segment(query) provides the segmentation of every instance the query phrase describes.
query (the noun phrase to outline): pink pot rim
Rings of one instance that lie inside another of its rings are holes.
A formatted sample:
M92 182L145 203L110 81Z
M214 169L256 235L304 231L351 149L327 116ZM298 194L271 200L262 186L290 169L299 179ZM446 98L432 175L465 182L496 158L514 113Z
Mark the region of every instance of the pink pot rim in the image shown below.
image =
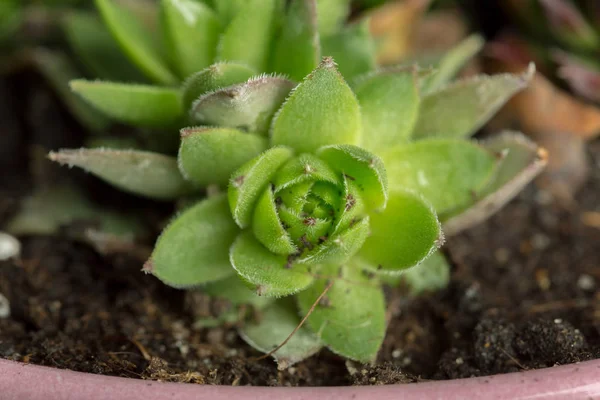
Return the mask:
M545 399L600 399L600 359L557 367L477 378L381 386L341 387L308 387L294 388L272 387L234 387L169 383L105 376L33 365L0 359L0 400L78 400L82 399L93 400L107 399L116 400L150 400L159 399L182 400L240 400L250 398L269 398L287 400L302 400L315 399L334 400L349 399L364 400L461 399Z

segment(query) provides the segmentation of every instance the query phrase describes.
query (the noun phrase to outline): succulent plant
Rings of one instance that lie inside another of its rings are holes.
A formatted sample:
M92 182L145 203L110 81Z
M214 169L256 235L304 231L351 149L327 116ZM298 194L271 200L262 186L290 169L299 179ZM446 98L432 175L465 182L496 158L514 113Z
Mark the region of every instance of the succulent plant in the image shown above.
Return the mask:
M188 0L163 0L153 3L137 2L137 10L115 0L95 0L102 21L87 13L73 13L65 21L66 32L74 51L96 77L107 81L75 80L70 87L88 102L114 120L139 127L160 128L182 127L188 124L204 123L199 112L188 116L189 103L200 95L222 87L245 82L248 78L262 74L280 74L292 80L299 81L316 67L322 55L334 56L338 61L340 70L348 80L375 68L375 50L369 33L366 18L346 26L345 21L350 11L350 0L307 0L288 2L284 0L228 0L210 1ZM137 105L136 113L125 105Z
M522 50L528 52L548 69L551 78L555 73L559 80L564 80L571 88L575 92L589 100L600 102L600 17L600 3L594 0L529 0L525 1L503 0L504 4L517 21L521 29L525 34L526 40L522 45Z
M241 335L256 348L268 352L291 332L295 335L273 354L282 368L311 355L324 346L350 359L373 361L382 342L386 329L385 306L382 285L414 266L410 280L419 283L434 267L444 269L444 259L436 251L444 242L442 228L452 235L478 222L504 204L540 171L545 162L543 152L522 136L509 132L482 143L467 140L510 96L526 86L534 70L524 75L479 76L448 84L461 53L452 52L439 63L441 76L417 67L392 67L345 79L331 57L326 57L298 84L276 75L261 75L248 79L247 66L223 62L203 70L187 80L181 99L201 125L182 129L178 158L140 150L80 149L50 153L51 160L82 168L127 191L144 196L166 200L194 194L210 186L208 197L181 211L162 232L144 269L169 285L180 288L201 287L206 293L227 298L234 304L250 303L262 309L263 318L242 328ZM105 105L119 108L122 115L144 113L116 96L100 97ZM166 105L152 108L152 118L161 123ZM315 45L306 57L311 60L319 54ZM292 65L304 65L301 58ZM300 323L299 312L307 317ZM139 93L149 93L146 86Z

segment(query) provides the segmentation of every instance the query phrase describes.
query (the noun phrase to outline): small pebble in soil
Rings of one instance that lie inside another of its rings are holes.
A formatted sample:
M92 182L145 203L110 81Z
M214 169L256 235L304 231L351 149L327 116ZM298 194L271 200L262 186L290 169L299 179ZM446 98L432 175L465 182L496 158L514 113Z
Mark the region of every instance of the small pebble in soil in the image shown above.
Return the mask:
M12 258L17 257L20 253L21 249L21 245L19 241L14 237L6 233L0 232L0 261L8 260Z
M10 304L8 300L4 295L0 293L0 318L8 318L10 315Z
M583 275L580 275L577 281L577 285L581 290L588 291L593 291L596 287L596 283L594 278L590 275L586 274L581 274Z

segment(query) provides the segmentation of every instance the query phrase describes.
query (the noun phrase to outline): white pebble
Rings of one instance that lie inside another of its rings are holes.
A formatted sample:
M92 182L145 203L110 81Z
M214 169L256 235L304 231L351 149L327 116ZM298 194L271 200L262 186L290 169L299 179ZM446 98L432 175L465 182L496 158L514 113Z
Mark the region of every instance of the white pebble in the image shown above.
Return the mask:
M394 358L398 358L402 355L402 351L399 349L395 349L394 351L393 349L392 356Z
M0 231L0 261L8 260L9 259L15 257L19 255L21 250L21 244L17 239L10 235Z
M595 289L596 283L594 277L591 276L586 274L582 274L578 279L577 282L577 286L581 289L587 291L591 291Z
M0 318L8 318L10 315L10 304L8 300L4 295L0 293Z

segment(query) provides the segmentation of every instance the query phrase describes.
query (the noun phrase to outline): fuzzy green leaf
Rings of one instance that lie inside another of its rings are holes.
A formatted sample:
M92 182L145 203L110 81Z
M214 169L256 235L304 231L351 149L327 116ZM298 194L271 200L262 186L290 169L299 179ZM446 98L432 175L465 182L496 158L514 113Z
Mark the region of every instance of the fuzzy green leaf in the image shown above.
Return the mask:
M179 167L183 175L189 180L200 185L217 184L225 186L228 182L233 172L265 150L268 144L266 138L257 135L228 128L220 128L200 127L198 128L185 128L181 130L181 143L178 157Z
M300 152L314 152L320 147L332 144L355 144L359 141L361 132L361 125L359 105L355 96L337 70L335 64L331 58L325 58L316 70L311 73L292 93L273 120L271 131L272 144L289 146Z
M145 127L169 127L178 123L183 117L183 113L180 92L175 89L146 85L128 84L95 81L75 80L70 82L71 89L78 94L90 104L110 117L120 122Z
M190 113L191 117L194 121L207 125L223 126L242 129L248 131L266 134L273 117L294 86L291 81L277 76L260 76L244 83L231 86L208 93L200 97L193 103Z
M362 266L375 271L393 273L417 265L443 244L443 235L435 212L429 204L417 194L398 190L391 190L388 205L384 212L372 213L370 222L371 234L358 254Z
M260 318L257 322L245 324L240 330L240 335L249 345L258 350L267 353L285 341L290 334L298 325L300 321L295 305L287 301L280 300L261 311ZM318 352L322 347L320 340L308 327L301 327L282 348L273 353L273 358L277 361L279 370L284 370L296 363L305 359Z
M319 37L317 30L317 6L315 0L293 0L288 8L283 25L275 44L274 63L273 70L287 75L292 79L300 81L307 75L317 67L321 57L321 53Z
M290 149L283 147L276 147L268 150L247 163L234 173L230 181L228 192L229 202L234 220L240 227L245 228L250 224L253 214L254 207L260 196L267 187L280 166L284 164L288 159L292 157L293 153Z
M227 63L216 63L203 70L196 73L185 80L182 87L184 111L189 112L192 103L202 95L223 88L244 82L256 75L256 71L244 65L225 62Z
M515 196L534 178L542 171L547 162L547 153L520 133L510 132L506 132L482 143L485 148L502 155L502 159L492 178L485 187L478 191L472 199L472 202L460 210L456 210L441 217L444 221L444 230L450 235L456 234L481 222L497 211Z
M216 14L207 6L195 0L161 0L161 6L163 31L167 52L175 70L182 79L209 66L215 58L221 27L221 23Z
M333 57L337 62L339 66L339 70L346 80L351 80L357 76L366 73L375 69L376 65L376 50L375 45L369 31L369 20L366 19L362 21L345 27L337 33L322 39L322 55Z
M301 182L311 181L312 182L317 181L333 183L337 185L341 182L336 173L329 165L318 157L309 153L303 153L287 162L277 173L274 180L274 190L276 194L285 189Z
M243 7L247 2L249 0L213 0L213 7L217 12L220 18L223 22L224 26L228 25L233 19L237 15L242 11Z
M318 31L321 36L326 37L338 31L343 25L350 13L350 0L317 0L316 2L318 19Z
M95 3L105 23L124 52L139 69L151 79L156 82L167 85L176 83L177 79L175 76L164 63L152 35L138 18L131 12L127 8L119 6L112 0L95 0Z
M438 139L430 139L398 146L381 154L388 176L390 190L397 189L406 189L415 191L421 194L430 201L438 213L447 212L471 203L474 194L488 182L497 163L496 155L475 143L466 140Z
M210 282L202 286L202 292L214 297L217 297L226 299L234 305L240 305L249 304L258 309L261 309L270 304L275 300L275 299L257 295L256 291L249 288L248 284L244 281L236 274L232 274L232 275L224 279L213 282Z
M270 53L277 13L279 9L277 0L247 0L231 22L222 36L217 57L222 61L233 61L243 63L259 71L266 71Z
M141 234L143 230L142 225L135 215L127 215L100 208L91 202L75 187L65 184L59 184L43 189L38 189L30 196L22 200L20 210L10 218L5 225L6 232L16 235L57 235L60 229L76 223L86 223L97 231L130 240ZM86 233L82 234L80 230L66 230L67 234L78 240L87 240Z
M162 200L172 200L194 191L194 187L184 179L178 168L176 159L162 154L132 150L90 149L65 149L57 152L52 152L48 155L50 159L64 165L80 167L124 191L146 197Z
M144 266L145 271L152 274L168 285L179 288L184 288L220 280L232 275L234 271L229 261L229 248L240 231L231 218L225 194L219 195L200 202L177 216L165 229L158 239L151 257Z
M306 314L328 284L328 280L334 280L333 285L309 316L308 321L311 328L332 351L345 357L363 362L373 362L384 338L386 328L385 309L385 302L383 292L377 281L369 280L367 276L354 266L328 266L320 272L320 276L329 276L329 279L319 279L309 288L298 295L298 301L301 312Z
M31 52L32 58L39 71L49 83L73 115L84 125L89 129L95 132L102 132L110 126L110 121L106 117L69 90L68 85L69 81L81 75L73 65L71 59L65 54L39 48Z
M460 70L463 66L477 54L483 47L485 43L484 39L480 36L475 34L468 37L461 42L456 46L444 54L439 61L434 66L436 69L435 73L425 78L422 84L423 92L429 92L436 90L443 85L447 84Z
M448 284L450 280L450 266L444 255L440 251L436 251L430 256L418 265L404 271L399 275L380 275L379 279L389 285L395 286L402 282L409 287L410 293L414 296L426 291L436 291L445 288Z
M361 147L374 152L382 151L406 141L410 136L418 116L420 99L416 71L412 69L388 69L375 74L369 75L362 79L353 87L360 104L363 124L363 131Z
M369 235L369 218L366 217L361 220L348 227L347 229L333 235L314 249L294 260L294 265L316 265L328 263L341 264L345 263L360 250Z
M140 73L123 54L118 44L107 29L94 14L83 12L70 12L63 20L63 25L67 39L71 47L79 59L84 63L86 68L99 78L117 81L140 82L144 80Z
M534 68L532 63L529 70L521 75L504 74L492 76L479 76L456 82L423 96L418 119L413 134L414 139L420 139L434 136L452 138L462 138L471 136L499 110L513 95L527 86L534 73Z
M384 164L380 158L369 152L359 147L348 145L333 145L321 148L317 152L318 156L325 161L333 168L342 173L355 184L359 188L361 197L369 209L376 209L385 208L387 201L387 189L388 185L386 172Z
M261 243L270 251L279 255L289 255L297 252L297 248L292 241L289 234L283 227L276 208L274 196L272 191L268 189L263 191L263 193L256 206L252 226L252 230L256 238Z
M259 242L249 230L240 234L232 246L230 252L230 259L231 263L240 276L249 283L255 285L258 294L270 297L280 297L294 294L308 287L313 281L313 277L306 265L290 265L287 256L273 254Z

